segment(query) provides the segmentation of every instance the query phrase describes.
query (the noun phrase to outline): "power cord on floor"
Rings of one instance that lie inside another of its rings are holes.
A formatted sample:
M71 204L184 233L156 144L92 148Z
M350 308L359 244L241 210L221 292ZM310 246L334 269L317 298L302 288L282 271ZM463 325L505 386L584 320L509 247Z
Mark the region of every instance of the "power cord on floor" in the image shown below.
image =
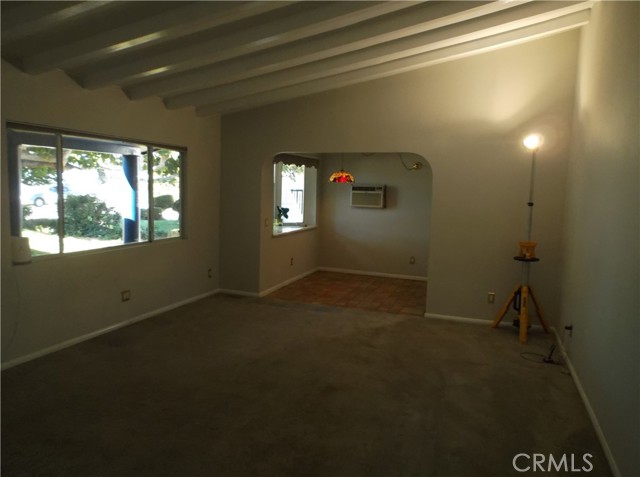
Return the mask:
M552 357L554 352L556 348L556 344L552 344L550 350L549 354L546 356L540 353L527 352L523 352L519 355L525 360L541 364L551 364L555 365L562 366L562 370L563 374L569 375L570 373L563 360L556 360Z

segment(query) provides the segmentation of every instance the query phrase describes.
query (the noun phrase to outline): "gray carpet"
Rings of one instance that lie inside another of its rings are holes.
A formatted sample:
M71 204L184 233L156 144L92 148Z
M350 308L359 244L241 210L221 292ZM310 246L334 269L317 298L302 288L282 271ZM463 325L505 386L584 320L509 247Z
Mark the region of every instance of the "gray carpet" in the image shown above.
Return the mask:
M2 476L156 476L367 476L510 477L523 474L512 469L512 458L519 453L594 455L592 477L611 475L579 395L565 368L522 359L521 352L548 353L551 342L548 336L532 331L530 345L520 346L515 329L443 322L419 317L219 296L206 299L2 372Z

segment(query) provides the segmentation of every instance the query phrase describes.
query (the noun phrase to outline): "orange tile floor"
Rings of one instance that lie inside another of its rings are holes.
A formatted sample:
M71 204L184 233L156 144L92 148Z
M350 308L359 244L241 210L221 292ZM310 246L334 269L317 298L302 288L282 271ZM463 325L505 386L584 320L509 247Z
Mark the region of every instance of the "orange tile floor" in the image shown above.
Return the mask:
M378 311L416 315L422 316L425 310L426 300L427 282L423 281L362 275L322 271L318 271L284 287L279 289L264 298L269 299L292 301L302 303L327 305Z

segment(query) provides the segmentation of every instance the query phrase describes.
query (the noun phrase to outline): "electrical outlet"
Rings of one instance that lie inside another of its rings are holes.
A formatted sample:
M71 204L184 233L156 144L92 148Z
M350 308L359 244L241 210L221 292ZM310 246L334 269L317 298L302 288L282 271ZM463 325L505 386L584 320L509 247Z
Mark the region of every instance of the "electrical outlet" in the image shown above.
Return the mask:
M573 331L573 324L571 324L569 325L564 327L565 330L569 332L569 337L572 337Z
M129 290L123 290L121 293L121 301L124 302L129 301L131 298L131 291Z
M416 260L414 256L412 256L409 258L409 262L411 265L415 264Z
M487 300L489 304L493 304L495 303L495 299L496 295L495 292L488 292L487 299Z

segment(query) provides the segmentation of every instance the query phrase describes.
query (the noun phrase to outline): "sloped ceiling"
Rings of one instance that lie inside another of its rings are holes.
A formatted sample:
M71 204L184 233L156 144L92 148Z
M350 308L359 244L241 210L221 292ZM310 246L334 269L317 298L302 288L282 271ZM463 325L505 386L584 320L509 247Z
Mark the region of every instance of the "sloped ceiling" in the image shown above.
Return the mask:
M38 74L57 69L62 70L83 88L94 89L117 84L132 101L157 95L169 109L194 107L199 115L234 112L400 73L577 28L588 22L592 1L505 1L488 2L440 1L413 2L325 1L53 1L2 1L1 45L4 59L26 73Z

